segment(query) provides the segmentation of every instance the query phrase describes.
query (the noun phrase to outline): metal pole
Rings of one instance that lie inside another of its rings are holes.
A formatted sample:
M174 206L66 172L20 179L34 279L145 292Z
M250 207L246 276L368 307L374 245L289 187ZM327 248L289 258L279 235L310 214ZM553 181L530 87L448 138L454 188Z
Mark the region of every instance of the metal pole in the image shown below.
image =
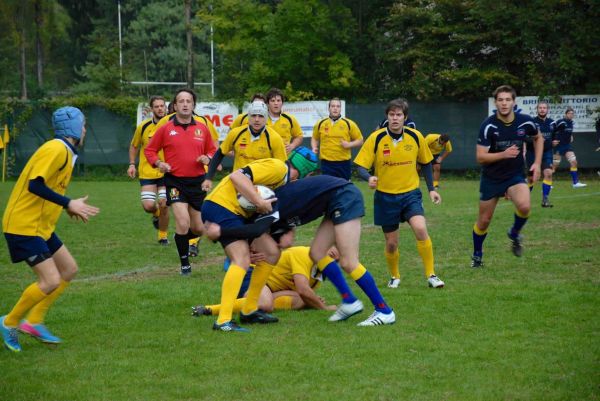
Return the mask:
M118 2L118 22L119 44L119 58L120 74L120 78L121 84L123 81L123 75L122 71L123 67L122 54L122 40L121 19L121 5L119 0Z
M210 27L211 37L211 92L213 99L215 95L214 84L214 49L213 30L213 26L212 23Z

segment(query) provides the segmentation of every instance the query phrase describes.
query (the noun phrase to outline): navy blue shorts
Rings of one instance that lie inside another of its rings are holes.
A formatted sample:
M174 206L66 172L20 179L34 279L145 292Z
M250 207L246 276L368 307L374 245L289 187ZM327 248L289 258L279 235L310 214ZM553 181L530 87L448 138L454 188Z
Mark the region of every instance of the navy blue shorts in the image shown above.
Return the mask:
M551 149L543 152L542 156L541 165L541 169L543 170L552 168L553 160L553 154ZM529 150L526 154L526 158L527 166L530 168L535 160L535 152L531 151L530 153ZM528 173L531 175L531 172Z
M431 163L432 165L435 164L441 164L437 161L438 159L438 157L442 154L440 153L438 154L433 155L433 159Z
M244 217L236 214L221 206L211 201L207 201L203 203L201 210L202 218L204 222L210 222L218 224L223 228L228 227L239 227L245 225L246 221ZM219 238L218 240L224 248L231 243L240 240L244 240L246 239L228 238Z
M56 234L53 232L49 239L45 241L42 237L36 236L28 236L6 233L4 233L8 246L12 262L17 263L25 260L31 257L44 254L48 254L53 255L63 244Z
M565 156L567 152L572 152L573 150L572 146L569 142L568 144L562 145L559 144L559 145L555 147L555 149L554 153L557 153L561 155L561 156Z
M502 181L495 181L488 178L482 175L480 181L480 201L486 201L494 198L498 198L504 196L507 190L511 187L518 184L526 183L524 175L518 174L510 178Z
M422 194L419 188L405 193L397 194L391 194L379 191L375 191L374 200L374 224L382 227L385 232L391 232L397 230L400 223L407 221L414 216L420 215L424 215L424 211L422 203Z
M353 184L348 184L336 190L329 200L325 216L330 219L331 219L335 226L361 217L365 214L364 202L361 191Z
M350 181L352 169L352 164L351 160L343 161L335 161L321 160L321 173L324 175L328 175L345 179Z
M163 187L165 186L165 182L164 177L160 177L162 178L150 179L139 179L140 186L151 185L155 185L158 187Z

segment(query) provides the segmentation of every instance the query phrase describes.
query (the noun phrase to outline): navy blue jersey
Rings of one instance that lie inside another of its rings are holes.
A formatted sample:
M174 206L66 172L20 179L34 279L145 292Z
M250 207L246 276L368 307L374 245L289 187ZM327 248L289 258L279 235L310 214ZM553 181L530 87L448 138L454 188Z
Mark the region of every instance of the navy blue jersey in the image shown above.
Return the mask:
M405 126L410 127L408 128L416 129L416 123L412 120L409 118L405 120L404 125ZM389 124L388 119L383 119L385 120L381 121L378 127L378 129L388 127Z
M310 222L324 215L327 208L329 199L335 190L346 185L354 185L348 181L341 178L325 175L311 176L285 184L275 190L279 213L279 221L275 225L287 225L288 227L299 226Z
M517 146L521 154L523 150L524 142L532 137L537 136L538 130L531 116L519 113L515 113L514 120L510 123L505 123L497 118L496 114L490 116L482 123L479 134L477 144L482 146L489 147L489 153L497 153L502 152L513 145ZM491 163L482 165L482 174L488 178L495 181L502 181L519 174L523 174L525 165L523 156L519 154L516 158L504 159Z
M573 129L574 125L573 120L569 120L564 118L555 121L555 138L560 141L558 145L559 146L567 145L571 143L572 139Z
M544 152L548 151L552 149L552 142L554 134L555 128L555 121L548 117L542 120L539 116L535 116L533 120L544 139L544 146L543 150ZM534 152L533 141L527 141L527 152Z

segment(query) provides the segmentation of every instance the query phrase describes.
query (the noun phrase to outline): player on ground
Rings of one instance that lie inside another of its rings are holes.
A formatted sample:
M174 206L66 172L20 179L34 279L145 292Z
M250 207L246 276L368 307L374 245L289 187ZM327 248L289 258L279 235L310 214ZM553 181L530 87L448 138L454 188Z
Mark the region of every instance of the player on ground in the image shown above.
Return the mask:
M573 141L573 128L574 124L573 120L574 114L574 108L568 107L565 113L565 117L556 121L555 124L555 137L552 143L555 148L555 153L557 154L557 158L555 161L555 168L559 166L562 158L564 156L570 164L570 173L572 180L572 186L574 189L587 187L587 184L581 183L578 178L578 172L576 156L571 145Z
M441 165L444 159L447 158L452 151L452 147L449 135L447 134L440 134L430 133L424 138L432 154L433 158L432 164L433 170L433 184L436 191L439 187L439 183L441 174Z
M144 152L148 162L165 174L165 183L167 190L167 204L172 208L176 223L175 241L181 264L181 275L191 275L191 267L188 256L190 236L202 235L203 225L200 212L203 200L206 194L201 188L205 173L205 168L216 151L215 145L209 129L206 125L193 118L193 112L196 101L196 94L191 89L179 89L175 95L176 105L176 116L158 129ZM164 161L158 156L161 149L164 153Z
M363 143L363 139L361 131L354 121L341 116L341 100L338 98L334 98L329 101L328 107L329 111L329 116L318 121L314 126L311 141L312 151L320 156L321 162L321 174L330 175L350 180L352 170L351 155L351 148L360 147Z
M367 181L370 188L375 189L374 200L374 224L382 227L385 239L385 256L391 277L387 287L397 288L400 283L398 240L399 223L408 222L416 238L418 252L422 259L426 278L429 286L433 288L443 288L444 282L435 275L432 242L428 234L422 203L422 196L419 186L419 177L417 169L417 163L421 164L429 192L430 199L436 204L441 203L441 196L434 190L431 163L433 157L421 133L403 125L408 115L408 102L400 98L391 101L386 108L388 127L377 130L368 137L354 161L358 168L359 176ZM373 168L373 176L368 172Z
M18 330L45 343L58 344L62 340L50 332L44 324L46 314L53 303L65 290L77 273L78 266L71 254L55 233L56 222L64 208L70 216L85 222L98 213L99 209L86 203L87 196L73 200L64 196L72 175L73 167L77 158L77 147L83 146L86 131L84 114L78 109L73 107L62 107L53 113L52 122L56 137L45 143L33 154L24 168L10 196L3 218L3 230L13 264L25 260L37 276L37 281L28 286L10 312L0 318L0 329L5 347L14 352L22 351L18 338Z
M248 113L246 112L247 113L242 113L237 116L236 117L232 123L229 130L239 127L243 125L247 125L249 123L248 118ZM252 97L250 103L255 103L253 102L258 101L262 102L266 104L267 102L266 97L261 93L255 93Z
M210 163L207 175L207 184L213 178L218 166L229 152L233 151L234 155L233 172L253 161L268 158L275 158L285 162L287 158L284 144L282 139L272 127L265 126L268 116L267 106L263 102L257 101L250 106L248 112L249 118L248 120L249 124L232 129L222 143Z
M303 133L300 125L296 118L291 114L282 112L283 103L285 99L282 91L276 88L271 88L266 95L269 114L269 118L267 124L273 127L283 140L287 154L290 154L292 150L301 145L303 140Z
M506 194L515 206L514 224L508 232L508 236L511 241L512 251L515 256L522 256L522 238L520 233L529 216L530 210L530 193L525 180L523 150L524 142L530 138L533 142L535 154L534 162L530 168L534 182L539 180L544 138L540 135L537 127L531 116L514 112L516 93L514 89L507 85L502 85L493 92L497 112L483 121L480 130L476 150L477 161L482 165L481 175L479 211L478 218L473 228L473 241L474 249L471 266L475 268L483 267L483 244L499 198Z
M537 115L533 120L544 139L544 143L541 164L543 174L542 191L542 207L553 207L549 200L549 196L553 182L553 170L552 166L553 160L552 139L555 128L555 124L553 120L547 116L549 108L548 102L540 101L537 106ZM535 152L533 142L529 141L526 144L526 160L529 169L535 161ZM534 184L533 181L532 171L528 170L528 184L531 192Z
M129 157L130 163L127 172L130 178L134 179L138 174L141 187L141 196L142 206L146 212L152 214L154 227L158 230L158 242L162 245L168 245L167 234L168 236L169 212L166 203L166 189L162 173L149 164L143 152L150 141L155 132L158 121L165 116L166 109L164 97L158 96L154 96L150 98L149 104L152 111L152 117L143 121L136 129L131 142L129 150ZM137 171L135 161L139 152L139 163Z

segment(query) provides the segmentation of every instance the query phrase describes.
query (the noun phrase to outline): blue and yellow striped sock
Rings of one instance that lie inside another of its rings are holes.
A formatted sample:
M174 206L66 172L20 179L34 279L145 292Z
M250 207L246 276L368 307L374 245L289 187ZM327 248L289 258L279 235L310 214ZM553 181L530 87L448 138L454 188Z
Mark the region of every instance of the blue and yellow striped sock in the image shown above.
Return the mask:
M572 180L573 184L575 184L579 182L578 179L578 171L577 167L571 167L570 169L570 173Z
M528 182L529 191L532 192L534 187L534 183L532 182Z
M549 195L552 188L552 180L544 180L543 179L542 190L543 199L547 199Z
M482 230L478 228L477 224L476 223L473 227L473 231L472 235L473 239L473 244L474 250L473 255L481 257L483 253L482 249L483 247L483 243L487 235L487 230Z
M357 299L348 285L337 262L329 256L326 256L316 263L318 268L335 287L341 295L343 303L354 303Z
M354 271L352 271L350 275L369 298L377 311L387 314L391 313L392 309L388 306L376 285L376 284L372 276L360 262L358 266Z
M515 211L514 218L514 223L512 227L511 228L510 233L511 237L516 238L527 221L528 219L529 214L525 215L519 212L520 211Z

